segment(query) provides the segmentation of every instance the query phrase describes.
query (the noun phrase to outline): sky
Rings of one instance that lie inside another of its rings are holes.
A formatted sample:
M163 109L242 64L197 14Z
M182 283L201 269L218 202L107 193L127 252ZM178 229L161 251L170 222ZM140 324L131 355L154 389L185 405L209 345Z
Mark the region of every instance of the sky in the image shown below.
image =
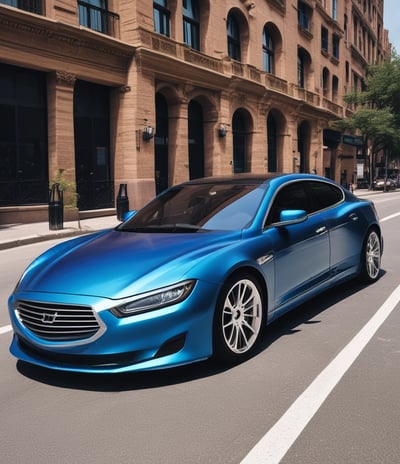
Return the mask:
M397 54L400 55L400 0L384 0L384 28L389 30L389 40L392 44L395 49Z

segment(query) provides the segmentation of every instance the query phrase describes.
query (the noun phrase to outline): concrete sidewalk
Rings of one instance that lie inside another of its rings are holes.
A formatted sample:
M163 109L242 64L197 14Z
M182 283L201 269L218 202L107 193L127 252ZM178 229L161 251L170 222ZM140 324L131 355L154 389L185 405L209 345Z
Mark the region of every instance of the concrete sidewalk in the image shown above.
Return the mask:
M71 237L101 230L109 228L113 228L120 223L115 215L113 216L106 216L82 220L78 221L64 222L62 230L50 230L48 222L44 222L24 224L10 224L0 225L0 250L47 240ZM367 195L383 193L381 191L376 192L365 189L357 189L354 193L360 197Z
M0 225L0 250L47 240L71 237L117 226L120 223L116 216L106 216L96 218L86 219L78 221L64 222L63 229L57 230L49 230L49 222L43 222L24 224L12 224Z

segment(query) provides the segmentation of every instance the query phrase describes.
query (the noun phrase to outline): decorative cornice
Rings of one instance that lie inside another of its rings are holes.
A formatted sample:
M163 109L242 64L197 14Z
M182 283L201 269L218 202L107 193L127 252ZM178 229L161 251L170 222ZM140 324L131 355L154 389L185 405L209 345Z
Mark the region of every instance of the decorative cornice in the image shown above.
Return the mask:
M12 16L7 9L7 16L2 11L0 14L0 29L3 33L6 28L18 34L26 34L34 36L39 40L54 41L60 44L76 48L83 48L88 49L105 54L116 56L122 58L130 58L135 52L135 48L122 43L111 37L94 32L89 29L78 28L54 22L44 17L37 17L27 16L18 11Z

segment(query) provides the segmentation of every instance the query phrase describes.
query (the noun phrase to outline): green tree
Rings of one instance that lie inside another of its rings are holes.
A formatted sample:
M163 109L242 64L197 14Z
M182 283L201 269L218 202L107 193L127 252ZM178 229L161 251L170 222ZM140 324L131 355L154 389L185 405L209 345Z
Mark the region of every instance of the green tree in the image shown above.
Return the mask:
M400 58L394 51L389 59L379 65L371 65L368 69L366 87L361 91L355 91L343 97L355 110L352 116L339 121L334 125L339 129L343 130L358 131L363 137L365 146L369 147L373 157L379 152L383 152L386 160L399 159L400 149Z

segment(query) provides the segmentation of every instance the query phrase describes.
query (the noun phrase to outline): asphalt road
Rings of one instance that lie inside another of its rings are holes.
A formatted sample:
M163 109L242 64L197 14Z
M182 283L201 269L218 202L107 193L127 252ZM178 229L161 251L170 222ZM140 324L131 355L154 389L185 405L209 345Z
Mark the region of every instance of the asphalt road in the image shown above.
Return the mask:
M381 219L385 240L382 277L374 286L364 287L352 282L330 291L300 307L271 326L265 335L261 348L252 359L232 369L222 370L208 362L165 371L114 376L93 376L66 374L39 369L16 361L8 352L11 336L6 306L7 299L25 266L31 259L49 246L49 242L0 251L0 423L0 462L13 464L110 463L167 464L171 463L254 464L262 463L309 464L400 463L399 417L400 365L400 265L399 258L400 192L373 195Z

